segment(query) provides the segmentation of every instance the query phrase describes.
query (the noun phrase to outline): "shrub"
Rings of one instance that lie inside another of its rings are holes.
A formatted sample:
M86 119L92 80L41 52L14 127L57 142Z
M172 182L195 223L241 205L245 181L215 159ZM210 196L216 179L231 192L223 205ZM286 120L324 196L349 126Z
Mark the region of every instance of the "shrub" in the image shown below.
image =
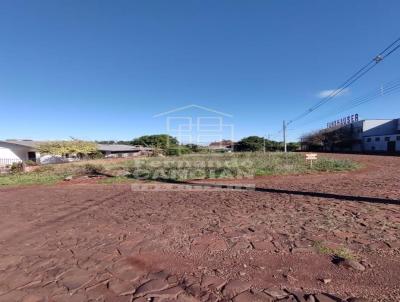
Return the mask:
M27 160L26 162L25 160L25 164L28 166L36 166L39 164L36 162L31 160Z
M191 153L191 149L187 148L189 147L181 146L175 146L177 147L172 147L167 149L166 152L167 155L172 156L177 156Z
M103 173L105 169L103 165L97 164L98 165L92 164L85 164L83 167L83 173L87 175L95 175L102 174L102 171Z
M11 165L10 172L14 174L24 172L24 164L21 162L16 162Z
M88 154L88 158L91 159L103 159L105 157L104 154L99 151L98 151Z

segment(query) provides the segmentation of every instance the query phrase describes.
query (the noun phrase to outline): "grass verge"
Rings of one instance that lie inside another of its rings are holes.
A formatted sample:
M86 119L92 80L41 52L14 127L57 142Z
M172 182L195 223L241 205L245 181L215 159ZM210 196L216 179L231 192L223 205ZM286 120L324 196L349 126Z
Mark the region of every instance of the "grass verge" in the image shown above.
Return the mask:
M188 155L173 157L157 157L122 160L94 160L89 163L84 162L61 164L43 166L33 172L25 173L11 174L0 176L0 185L51 184L61 180L69 175L76 176L100 173L105 173L117 176L99 181L103 183L121 183L132 182L132 178L137 179L182 181L194 179L245 179L250 179L256 176L269 175L302 174L317 172L337 172L354 170L360 168L359 164L349 160L338 160L324 157L314 161L312 168L304 159L304 154L298 153L243 153ZM130 172L130 177L120 177L120 172Z

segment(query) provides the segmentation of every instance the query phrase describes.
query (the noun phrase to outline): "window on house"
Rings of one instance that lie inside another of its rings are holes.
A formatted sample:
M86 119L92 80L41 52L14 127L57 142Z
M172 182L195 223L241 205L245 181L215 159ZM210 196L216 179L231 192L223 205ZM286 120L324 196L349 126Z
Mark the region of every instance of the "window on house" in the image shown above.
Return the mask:
M373 140L371 138L367 138L366 141L367 142L371 142Z
M397 136L396 139L398 141L400 141L400 136Z
M376 137L375 140L376 141L380 141L380 137Z
M385 141L388 142L386 141L390 141L390 137L385 137Z

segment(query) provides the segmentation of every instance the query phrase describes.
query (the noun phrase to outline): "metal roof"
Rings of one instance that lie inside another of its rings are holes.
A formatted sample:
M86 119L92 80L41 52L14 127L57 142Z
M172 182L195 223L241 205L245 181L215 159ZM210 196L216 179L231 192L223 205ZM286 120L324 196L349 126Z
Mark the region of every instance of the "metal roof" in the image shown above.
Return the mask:
M124 151L128 152L141 151L149 151L154 149L146 147L140 146L136 146L117 144L98 144L98 149L101 151L120 152L124 152Z
M150 151L154 149L152 148L140 146L137 146L118 144L97 144L98 149L99 151L110 152L125 152L146 151ZM0 142L15 145L26 147L34 149L38 147L39 145L43 143L48 143L52 141L44 141L22 140L3 140L5 141L0 141Z
M0 141L0 142L10 144L27 147L32 148L37 148L38 145L42 143L46 143L46 141L42 141L24 140L2 140L4 141Z

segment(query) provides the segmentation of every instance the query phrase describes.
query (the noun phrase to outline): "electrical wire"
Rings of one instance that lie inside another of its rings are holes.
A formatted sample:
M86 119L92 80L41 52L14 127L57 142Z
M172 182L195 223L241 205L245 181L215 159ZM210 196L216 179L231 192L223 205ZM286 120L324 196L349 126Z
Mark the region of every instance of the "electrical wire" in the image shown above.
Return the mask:
M287 124L288 125L308 115L338 95L367 73L372 69L379 63L400 48L400 44L396 45L400 40L400 38L398 38L389 45L376 56L371 60L352 75L336 89L331 93L316 104L298 116L290 120Z

